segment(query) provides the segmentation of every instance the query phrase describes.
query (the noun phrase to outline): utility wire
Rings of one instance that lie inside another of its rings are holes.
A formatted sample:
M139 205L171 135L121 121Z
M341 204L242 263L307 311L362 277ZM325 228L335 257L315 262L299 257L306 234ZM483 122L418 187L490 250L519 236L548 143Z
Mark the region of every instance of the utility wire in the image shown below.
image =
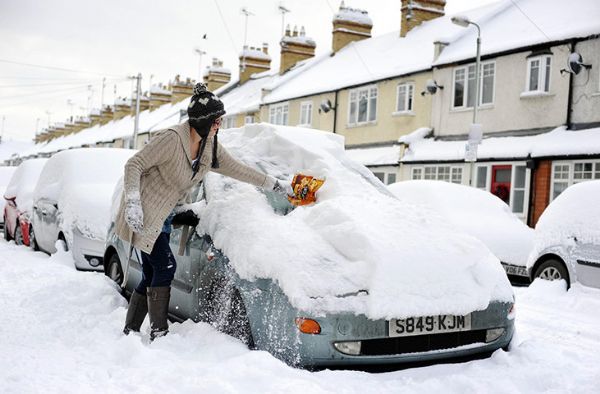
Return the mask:
M0 85L0 88L16 88L14 87L26 88L43 86L66 85L72 85L77 84L88 83L88 85L94 85L103 83L95 79L93 80L77 80L70 82L59 82L37 83L22 84L6 85ZM122 81L128 81L128 79L108 79L105 83L112 83Z
M237 56L237 48L234 41L232 36L219 5L217 0L214 0L214 3L219 13L226 30L231 43L234 51Z
M9 60L4 59L0 59L0 62L5 63L20 65L30 67L40 68L47 69L56 70L66 72L72 72L79 73L92 74L104 76L110 76L120 78L127 77L123 75L113 75L95 72L89 71L71 69L51 66L40 65L36 64L26 63Z

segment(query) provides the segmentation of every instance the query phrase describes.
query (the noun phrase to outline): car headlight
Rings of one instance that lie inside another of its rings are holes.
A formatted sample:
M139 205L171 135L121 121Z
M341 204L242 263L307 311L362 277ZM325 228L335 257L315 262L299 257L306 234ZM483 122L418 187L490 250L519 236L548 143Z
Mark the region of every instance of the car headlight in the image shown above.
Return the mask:
M336 349L342 353L350 355L359 355L361 351L361 341L345 341L343 342L334 342L333 344Z

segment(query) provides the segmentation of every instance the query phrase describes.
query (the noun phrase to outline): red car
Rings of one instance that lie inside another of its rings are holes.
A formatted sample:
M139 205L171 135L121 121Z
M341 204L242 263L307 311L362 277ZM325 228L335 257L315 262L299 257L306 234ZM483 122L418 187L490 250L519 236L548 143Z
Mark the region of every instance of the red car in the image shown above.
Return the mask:
M48 159L32 159L21 163L14 173L6 189L4 196L6 203L4 209L4 238L8 241L14 239L16 244L21 245L33 246L36 249L35 237L30 223L30 219L32 212L32 196L40 174L47 160Z

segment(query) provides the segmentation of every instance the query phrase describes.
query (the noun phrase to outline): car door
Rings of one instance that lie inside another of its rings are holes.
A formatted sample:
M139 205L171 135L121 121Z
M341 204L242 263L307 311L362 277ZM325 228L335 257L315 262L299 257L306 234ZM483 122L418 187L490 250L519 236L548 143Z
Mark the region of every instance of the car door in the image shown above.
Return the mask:
M191 259L191 245L188 241L195 230L190 228L186 238L186 245L183 255L178 255L180 241L183 235L183 227L172 228L170 239L170 247L177 263L177 267L172 284L171 298L169 310L170 313L182 319L190 318L193 311L194 298Z
M575 267L578 281L584 285L592 287L600 288L600 243L580 243L578 242L573 254L575 262Z

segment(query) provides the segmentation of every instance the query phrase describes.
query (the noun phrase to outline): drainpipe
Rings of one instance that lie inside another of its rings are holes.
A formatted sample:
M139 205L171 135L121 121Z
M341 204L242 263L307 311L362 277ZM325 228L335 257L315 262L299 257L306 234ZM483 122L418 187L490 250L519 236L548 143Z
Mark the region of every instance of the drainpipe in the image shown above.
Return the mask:
M338 115L337 111L338 107L338 95L339 91L337 90L335 91L334 106L334 111L333 130L334 135L336 132L337 115Z
M567 129L571 130L573 126L572 123L572 115L573 87L573 75L570 71L569 74L569 89L568 93L567 114L566 121ZM576 41L572 40L570 46L571 44L571 48L570 53L576 52L575 51Z

